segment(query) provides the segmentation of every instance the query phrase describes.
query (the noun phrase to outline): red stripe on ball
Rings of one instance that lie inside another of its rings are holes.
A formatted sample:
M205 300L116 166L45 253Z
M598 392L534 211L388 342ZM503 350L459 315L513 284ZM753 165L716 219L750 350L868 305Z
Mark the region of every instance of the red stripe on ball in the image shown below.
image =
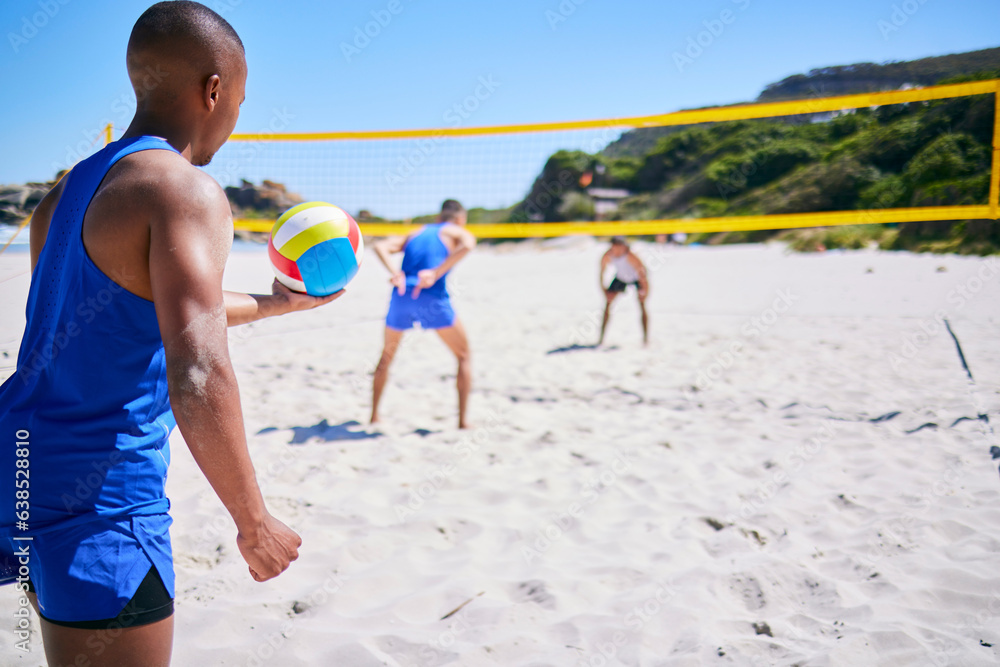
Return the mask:
M273 239L269 239L268 244L268 253L273 266L290 278L300 281L302 281L302 277L297 265L294 261L280 254L273 244Z

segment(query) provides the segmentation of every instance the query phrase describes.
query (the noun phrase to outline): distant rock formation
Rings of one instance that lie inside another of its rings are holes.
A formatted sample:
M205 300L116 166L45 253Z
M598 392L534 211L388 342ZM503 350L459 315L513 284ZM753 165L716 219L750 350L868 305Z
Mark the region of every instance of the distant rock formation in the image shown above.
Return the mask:
M300 195L289 192L286 186L266 179L259 186L244 180L239 187L226 187L225 192L230 202L234 217L263 218L275 218L286 210L304 201ZM19 224L32 213L35 208L57 181L46 183L29 183L22 185L0 185L0 224Z
M376 222L386 222L385 218L373 215L370 211L366 209L361 209L355 217L356 222L367 222L371 223Z
M240 187L230 186L225 188L225 192L230 203L235 217L276 217L285 210L305 201L300 195L288 191L285 185L268 180L264 180L259 186L243 179Z
M48 192L54 183L30 183L22 185L0 185L0 223L16 224L28 217L37 205Z

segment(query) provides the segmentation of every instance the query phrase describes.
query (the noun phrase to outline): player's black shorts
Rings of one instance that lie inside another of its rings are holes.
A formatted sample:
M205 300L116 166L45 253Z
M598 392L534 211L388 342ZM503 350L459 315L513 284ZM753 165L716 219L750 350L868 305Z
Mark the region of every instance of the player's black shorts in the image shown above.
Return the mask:
M628 283L624 282L615 277L609 286L608 291L619 293L624 292L629 285L633 285L639 287L639 281Z

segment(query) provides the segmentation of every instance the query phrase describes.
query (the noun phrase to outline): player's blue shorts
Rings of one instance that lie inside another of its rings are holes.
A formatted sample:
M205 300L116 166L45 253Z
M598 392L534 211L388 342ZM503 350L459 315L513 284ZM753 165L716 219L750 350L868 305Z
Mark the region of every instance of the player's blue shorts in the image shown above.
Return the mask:
M41 615L51 622L72 627L92 627L85 623L119 617L153 569L159 577L158 586L163 591L156 610L141 610L158 616L153 621L168 616L173 610L174 581L168 528L171 522L169 515L154 515L91 520L35 535L31 541L13 542L15 548L26 548L31 590L36 593Z
M412 328L418 322L423 329L439 329L453 326L455 319L455 314L447 294L436 294L432 292L422 291L415 300L412 296L412 287L402 297L394 288L385 324L390 328L398 330L406 330Z

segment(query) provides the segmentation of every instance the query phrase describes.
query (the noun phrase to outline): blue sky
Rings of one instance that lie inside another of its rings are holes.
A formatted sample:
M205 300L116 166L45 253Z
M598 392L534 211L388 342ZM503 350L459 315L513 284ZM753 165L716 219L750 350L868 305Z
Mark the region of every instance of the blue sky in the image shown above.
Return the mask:
M448 110L474 92L484 78L492 83L490 94L462 124L481 125L625 116L752 100L767 83L816 67L866 61L901 60L999 46L1000 3L995 0L844 0L834 3L770 0L649 1L645 0L517 0L478 2L451 0L360 0L349 2L301 0L207 0L236 27L246 44L250 71L247 99L237 131L265 130L279 116L284 129L295 132L447 126L455 123ZM125 47L132 24L149 4L148 0L4 0L0 7L0 78L5 102L0 113L0 184L52 178L55 168L86 153L98 130L109 121L122 129L130 122L133 99L124 68ZM680 67L674 54L683 54L700 34L704 47ZM375 37L354 39L367 28Z

